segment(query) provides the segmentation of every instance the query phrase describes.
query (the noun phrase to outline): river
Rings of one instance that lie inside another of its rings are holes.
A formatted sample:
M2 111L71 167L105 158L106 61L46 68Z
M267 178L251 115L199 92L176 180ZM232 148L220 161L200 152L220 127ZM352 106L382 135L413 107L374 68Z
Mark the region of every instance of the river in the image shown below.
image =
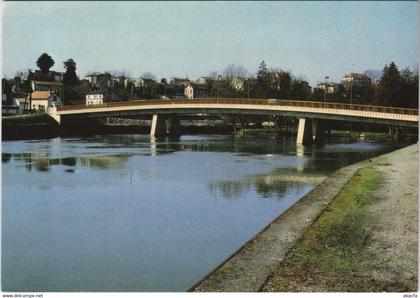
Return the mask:
M319 147L298 147L292 139L245 137L189 135L174 139L151 140L148 135L98 135L89 137L2 142L2 291L84 291L185 291L200 279L335 170L343 166L390 151L402 146L384 141L369 141L346 139L330 139L326 145Z

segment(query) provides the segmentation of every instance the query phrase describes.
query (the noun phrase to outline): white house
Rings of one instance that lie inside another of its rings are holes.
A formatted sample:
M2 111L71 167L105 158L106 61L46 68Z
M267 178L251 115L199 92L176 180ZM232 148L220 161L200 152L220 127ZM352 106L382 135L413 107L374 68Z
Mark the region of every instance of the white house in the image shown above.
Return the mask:
M329 82L325 83L321 83L317 84L317 88L322 90L326 90L327 92L325 93L329 93L332 94L338 92L339 88L339 84L332 82Z
M203 85L190 83L184 89L184 93L185 97L189 99L193 99L198 97L202 97L206 96L207 92L207 88L204 86Z
M194 97L194 89L192 85L190 83L189 85L185 87L184 92L185 97L189 99L193 99Z
M234 77L231 81L230 83L231 87L237 91L242 91L244 90L244 86L245 82L246 79L238 77Z
M103 104L103 94L99 93L94 93L96 94L87 94L85 98L86 102L86 105L99 105Z
M50 107L62 106L62 101L58 94L55 93L50 91L36 91L31 94L31 108L38 111L43 112L48 111L46 110Z
M350 86L354 86L358 87L362 86L366 84L370 84L372 81L371 79L364 74L358 73L349 73L351 74L347 74L342 78L341 83L347 88Z

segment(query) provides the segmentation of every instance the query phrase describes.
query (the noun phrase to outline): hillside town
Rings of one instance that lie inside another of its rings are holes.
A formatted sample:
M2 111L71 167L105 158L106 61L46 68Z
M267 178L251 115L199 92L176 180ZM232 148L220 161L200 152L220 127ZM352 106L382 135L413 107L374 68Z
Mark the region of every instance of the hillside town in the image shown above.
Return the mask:
M236 98L266 98L338 102L353 104L362 104L418 108L418 71L405 68L401 70L392 62L384 67L383 72L371 70L360 73L345 73L339 82L333 82L328 75L315 86L310 86L308 81L294 76L290 71L286 71L280 68L270 68L263 60L254 75L241 66L233 64L227 66L222 72L213 72L206 76L202 76L194 79L187 77L175 77L158 79L152 74L147 72L137 77L119 73L101 72L88 73L84 78L79 78L76 72L76 63L72 58L64 62L64 73L52 69L56 62L46 52L37 59L38 69L18 72L14 78L2 78L2 116L45 112L50 107L65 105L100 105L107 102L156 99Z

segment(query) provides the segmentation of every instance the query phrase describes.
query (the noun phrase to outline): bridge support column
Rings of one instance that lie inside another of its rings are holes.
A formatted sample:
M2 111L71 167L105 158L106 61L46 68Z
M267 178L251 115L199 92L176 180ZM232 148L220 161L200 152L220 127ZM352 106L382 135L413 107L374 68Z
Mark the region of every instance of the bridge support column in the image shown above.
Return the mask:
M296 143L305 145L308 144L312 144L313 140L311 119L307 118L301 118L300 117L299 122L297 137Z
M160 136L162 136L166 134L166 120L164 115L153 114L152 120L151 127L150 135L155 137Z

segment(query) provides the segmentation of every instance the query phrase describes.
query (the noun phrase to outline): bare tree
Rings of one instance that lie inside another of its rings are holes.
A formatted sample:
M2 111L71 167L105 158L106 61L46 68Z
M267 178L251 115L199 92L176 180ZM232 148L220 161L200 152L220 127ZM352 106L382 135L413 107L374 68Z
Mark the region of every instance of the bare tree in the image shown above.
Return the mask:
M219 72L215 70L211 71L208 75L210 77L217 77L219 74Z
M230 64L222 71L223 76L228 78L239 77L245 78L248 74L248 72L242 65Z
M365 71L364 70L364 74L372 80L372 84L375 86L381 77L382 73L382 71L373 69L369 69Z
M150 79L156 81L156 79L157 79L155 75L150 72L147 71L145 72L141 75L141 78Z

